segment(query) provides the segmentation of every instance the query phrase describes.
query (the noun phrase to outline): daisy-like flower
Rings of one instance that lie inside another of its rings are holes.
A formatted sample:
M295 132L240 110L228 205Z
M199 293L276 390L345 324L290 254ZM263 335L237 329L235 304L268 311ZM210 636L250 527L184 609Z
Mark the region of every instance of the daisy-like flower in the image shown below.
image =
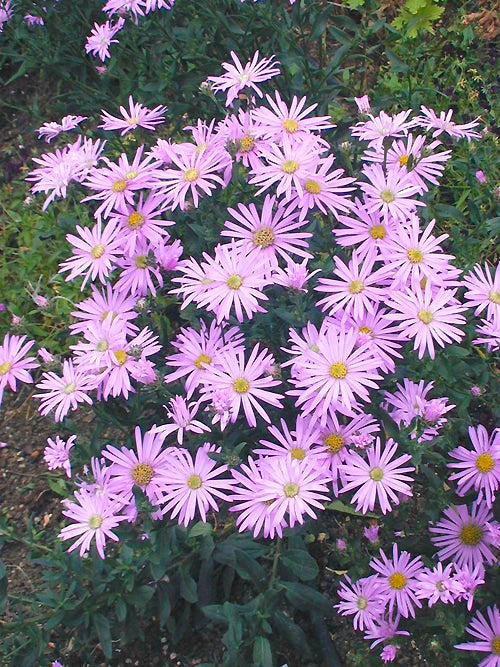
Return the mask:
M194 418L198 412L201 400L194 402L188 403L184 397L180 396L174 396L169 402L169 406L164 405L168 419L174 422L157 427L157 431L161 433L165 436L177 431L177 442L182 447L183 441L184 433L189 432L197 434L205 432L210 432L210 427Z
M252 349L249 359L245 363L245 353L241 350L236 352L228 350L221 358L219 367L208 368L203 380L204 385L202 391L205 398L210 396L214 390L230 391L231 401L230 411L232 423L236 421L241 406L250 427L255 427L257 423L255 411L268 423L272 420L260 403L266 403L278 408L282 407L281 400L283 396L267 390L282 383L271 376L271 370L274 365L274 359L266 348L260 350L258 344Z
M463 278L463 285L468 289L464 294L464 298L468 301L467 306L475 309L474 313L477 317L486 307L486 319L500 321L500 262L496 268L493 277L488 264L484 264L484 270L480 264L476 264L472 270Z
M418 599L427 599L429 608L440 601L446 604L450 603L453 604L459 597L463 590L462 586L453 577L454 564L450 563L443 569L443 564L439 561L434 569L424 568L420 574L416 594Z
M454 580L458 583L459 591L457 598L459 600L467 600L467 608L470 612L472 608L474 600L474 595L477 588L485 583L485 569L481 561L475 565L474 570L465 565L458 567L454 564L455 572Z
M453 324L461 325L465 324L465 318L461 313L465 308L455 298L456 290L433 289L431 284L427 283L424 290L418 284L413 291L409 289L399 292L392 292L387 304L396 312L389 312L385 316L388 320L400 322L399 327L406 337L414 340L414 350L418 350L418 356L421 360L427 350L431 359L435 358L435 342L442 347L454 341L459 342L465 334Z
M347 584L343 581L340 582L340 587L336 593L343 601L333 606L338 610L341 615L354 615L353 620L353 625L355 630L363 630L372 626L375 619L379 618L383 615L385 608L385 600L380 591L379 579L376 575L360 579L353 583L347 574L345 577Z
M74 410L78 407L78 403L84 402L91 405L93 401L87 393L96 388L100 378L74 368L72 360L63 360L62 377L53 372L43 373L41 382L35 386L46 393L35 394L34 397L42 399L38 411L45 416L55 409L55 422L62 421L70 409Z
M455 645L455 648L468 651L475 651L489 654L478 663L478 667L500 667L500 612L496 604L486 609L487 619L481 611L477 611L470 624L466 629L469 634L479 640Z
M381 452L381 439L377 437L375 444L365 450L366 459L355 452L351 451L347 454L346 460L341 469L344 480L340 493L358 489L351 500L357 503L356 510L365 513L369 510L373 511L377 502L383 514L392 511L393 505L399 505L401 496L408 497L412 495L411 489L408 483L414 480L405 473L411 473L416 469L412 466L402 467L411 460L411 455L405 453L394 459L399 445L391 439L387 440Z
M132 96L129 96L129 111L124 106L120 106L121 118L114 117L106 111L102 110L101 119L103 123L97 127L107 130L120 130L123 137L126 133L139 127L154 131L157 125L163 123L165 119L165 114L167 107L158 104L153 110L146 107L139 103L134 103Z
M79 235L67 234L66 239L73 247L73 256L60 264L59 273L70 271L65 281L70 281L83 274L84 278L81 287L82 292L88 280L94 281L97 277L103 284L115 267L117 259L122 256L122 242L119 236L119 231L117 221L111 221L103 227L99 222L91 229L86 228L76 225L76 229Z
M231 51L231 57L234 63L222 63L225 74L218 76L211 76L207 79L214 93L221 91L227 91L225 106L232 106L232 102L237 98L240 92L247 87L252 89L259 97L262 97L262 91L256 84L267 80L279 74L279 61L275 60L273 56L259 60L259 51L257 50L252 59L243 66L240 60L234 51Z
M377 388L377 382L381 377L376 371L380 364L369 352L365 346L356 349L357 335L352 331L338 331L336 327L330 326L325 329L318 338L315 350L307 350L298 367L298 376L292 380L296 388L286 393L297 397L296 406L301 408L303 414L311 414L313 419L319 419L323 426L326 422L328 415L337 411L351 416L358 405L358 396L363 402L369 399L369 388Z
M117 43L120 41L112 38L122 29L125 23L124 19L120 17L115 24L108 20L103 24L94 23L94 27L87 39L85 49L87 54L92 53L93 56L98 56L103 63L110 56L109 46L113 43Z
M444 286L442 275L446 276L449 271L449 260L454 260L454 256L443 253L440 243L449 237L445 233L436 238L431 234L436 220L432 220L422 233L421 231L418 217L414 215L406 227L398 226L392 239L385 244L380 257L388 270L392 271L393 287L398 288L408 285L414 287L424 279L437 285Z
M74 356L74 364L81 370L89 371L89 373L96 373L105 368L112 367L114 358L113 350L118 348L126 339L126 335L124 332L124 326L125 322L119 317L114 317L109 313L104 320L97 320L88 322L86 328L82 333L84 338L76 344L70 346Z
M328 311L328 315L333 315L339 311L346 315L351 315L355 318L361 318L367 313L373 313L377 304L386 297L387 289L382 285L391 271L386 267L382 267L374 271L376 256L373 251L365 256L363 263L355 249L347 266L338 256L334 257L335 266L334 275L341 279L319 278L318 284L314 289L319 292L327 293L326 297L318 301L317 305L322 307L323 312Z
M306 419L298 415L296 419L295 430L290 432L290 431L284 419L280 419L281 429L273 425L268 427L269 432L275 439L277 443L266 440L260 440L259 444L264 445L264 448L257 448L253 450L256 455L263 456L274 456L289 457L300 461L307 458L312 461L317 461L318 454L322 454L324 450L319 446L320 438L320 433L319 428Z
M137 300L135 297L120 292L108 283L101 291L96 287L92 285L92 296L77 304L79 309L71 312L71 316L80 321L68 325L73 335L85 332L89 322L96 321L103 322L109 315L113 319L119 316L122 323L123 331L125 335L135 334L139 329L130 321L138 317L138 312L134 310Z
M241 161L244 166L257 169L262 165L259 156L263 146L269 147L269 142L261 137L257 136L256 129L256 124L250 111L239 108L237 115L232 115L224 119L219 126L219 134L225 141L226 145L232 146L232 154L234 154L236 160Z
M388 616L384 616L378 619L374 619L372 626L367 628L364 637L365 640L374 640L370 645L370 650L382 642L388 641L392 640L395 636L409 636L410 632L403 630L398 630L401 616L398 612L394 617Z
M163 510L164 515L170 513L172 519L177 517L178 523L187 526L198 511L203 522L207 522L207 512L211 509L216 512L220 511L215 498L227 501L231 500L228 492L232 490L235 482L231 479L218 479L227 469L228 465L218 465L208 454L216 448L206 443L197 450L194 462L190 453L184 449L175 449L175 455L170 457L168 467L162 474L161 479L164 491L161 501L164 505Z
M216 313L218 323L229 318L233 308L238 322L252 319L255 312L266 312L259 302L269 298L261 291L271 281L266 275L266 266L262 260L260 247L248 252L246 248L239 248L233 243L229 245L220 245L216 247L214 258L204 254L207 263L206 274L209 281L202 293L195 299L199 308L205 308Z
M305 96L299 100L295 95L293 98L290 107L283 101L278 91L275 91L275 100L267 94L266 99L271 109L264 107L258 107L251 113L257 122L256 133L279 144L286 135L293 142L302 140L312 132L335 128L329 116L307 117L318 105L314 104L304 108L307 101Z
M77 435L70 436L67 441L62 440L57 434L55 442L52 438L47 438L47 445L44 450L44 460L47 464L49 470L53 470L63 468L68 478L71 478L71 464L69 454L70 449L74 446Z
M114 286L116 290L128 293L138 297L145 297L150 291L153 297L156 296L156 284L161 288L163 285L163 279L154 250L146 241L136 242L135 249L126 256L122 256L116 263L121 269L120 275Z
M282 457L272 457L264 459L267 470L255 494L255 502L267 502L271 526L279 527L284 518L288 527L292 527L296 524L303 524L306 516L316 519L317 515L315 510L323 510L325 502L330 500L327 485L330 479L329 475L315 468L313 463L308 460L299 460Z
M371 251L375 251L377 255L381 254L388 240L392 238L399 223L391 218L385 219L380 211L369 211L367 205L356 197L353 206L353 213L354 217L339 215L338 219L345 227L336 227L332 230L338 244L344 247L356 246L361 260Z
M34 157L32 160L40 166L30 172L26 179L34 183L29 190L33 193L43 192L48 194L42 206L44 212L51 202L57 197L65 198L67 194L67 188L71 181L76 179L79 172L79 168L74 159L69 147L65 146L64 148L58 149L53 153L42 154L39 158Z
M457 494L463 496L473 488L478 494L478 502L484 498L488 507L492 507L495 500L495 495L500 485L500 429L496 429L489 438L485 426L479 425L475 428L469 426L469 435L473 448L472 450L460 446L449 452L450 456L459 462L447 464L447 467L460 471L450 476L450 481L457 481Z
M158 505L158 497L162 495L164 487L160 479L161 475L167 470L167 462L170 456L170 449L162 449L165 436L154 426L142 435L139 427L135 428L136 451L125 447L118 448L108 444L101 454L111 463L109 467L109 489L110 493L116 494L124 504L132 500L134 485L138 486L146 495L149 501L154 505Z
M365 122L360 122L351 128L351 135L360 139L368 141L368 147L380 148L386 137L402 137L410 126L410 122L406 122L411 110L404 111L392 116L382 110L379 115L375 117L369 113L369 120Z
M87 119L87 117L71 115L67 115L62 118L60 123L54 122L46 122L37 130L39 138L45 137L45 141L49 143L62 132L71 130L78 126L83 121Z
M389 606L389 611L392 615L394 609L405 618L411 617L415 618L414 606L421 607L421 603L416 596L416 591L423 566L420 556L411 559L411 554L406 551L398 552L398 546L394 542L392 560L388 558L382 549L380 549L381 559L373 558L370 562L370 566L379 576L380 592Z
M288 259L286 268L277 267L273 270L272 277L273 284L282 286L293 290L307 292L306 283L315 275L321 272L321 269L317 269L313 271L308 271L307 261L309 260L305 259L299 264Z
M432 136L436 137L445 132L454 139L466 138L469 143L473 139L480 139L482 135L473 129L479 125L480 116L466 124L457 124L451 120L453 113L451 109L446 112L441 111L438 118L434 110L428 108L422 105L420 109L422 115L417 117L413 122L417 123L427 131L434 130Z
M230 214L237 222L225 221L225 229L221 231L221 236L229 236L236 240L235 247L244 246L248 252L253 249L260 248L262 259L267 261L273 266L277 265L277 254L287 261L292 260L289 253L305 258L312 258L311 254L307 252L308 244L306 239L311 237L312 233L296 231L305 224L298 220L298 213L289 213L281 204L274 213L273 208L276 198L267 194L260 214L252 202L248 207L240 203L238 209L228 208Z
M12 391L16 391L17 387L17 381L28 383L33 383L32 377L28 371L40 366L35 357L27 357L25 356L34 344L34 340L26 342L26 336L18 336L7 333L0 347L0 404L2 403L3 393L7 384Z
M390 217L403 223L407 222L412 216L418 206L424 206L424 203L414 198L413 195L418 194L420 190L406 170L400 167L395 167L386 172L382 166L378 164L365 166L363 172L369 182L360 182L360 186L365 195L365 199L368 212L380 211L386 221Z
M495 352L500 349L500 317L491 321L484 319L481 320L481 324L476 329L477 338L473 340L473 345L486 345L489 352Z
M495 556L491 548L492 544L492 539L487 523L494 523L492 511L483 503L476 503L472 505L470 514L467 505L451 506L444 510L444 517L435 525L429 526L429 530L433 535L430 540L439 548L438 554L439 560L447 560L452 559L458 567L467 566L471 569L479 562L485 562L491 565L495 560Z
M118 537L113 531L126 516L118 514L121 508L120 504L103 495L95 495L83 490L74 492L76 502L66 501L62 514L75 522L63 528L58 535L60 539L65 540L77 538L69 548L68 553L80 547L79 555L82 556L90 550L92 540L95 540L97 551L100 557L104 560L106 539L118 541Z

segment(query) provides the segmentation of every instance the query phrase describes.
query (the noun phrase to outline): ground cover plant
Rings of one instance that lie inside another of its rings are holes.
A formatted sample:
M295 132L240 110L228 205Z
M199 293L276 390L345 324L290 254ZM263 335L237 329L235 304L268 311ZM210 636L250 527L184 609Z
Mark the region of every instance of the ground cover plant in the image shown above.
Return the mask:
M5 507L0 529L5 559L16 540L28 547L40 577L30 596L17 596L1 565L2 659L6 664L122 664L126 654L144 664L176 664L178 647L197 645L184 664L257 665L500 664L500 615L497 604L500 531L494 502L500 481L500 435L497 418L500 279L498 264L498 188L494 61L495 12L485 3L326 1L199 2L162 0L88 2L82 7L61 0L46 4L1 2L4 117L13 126L3 149L2 222L3 229L0 398L24 390L37 410L54 421L53 433L41 443L47 486L61 501L57 518L20 536Z

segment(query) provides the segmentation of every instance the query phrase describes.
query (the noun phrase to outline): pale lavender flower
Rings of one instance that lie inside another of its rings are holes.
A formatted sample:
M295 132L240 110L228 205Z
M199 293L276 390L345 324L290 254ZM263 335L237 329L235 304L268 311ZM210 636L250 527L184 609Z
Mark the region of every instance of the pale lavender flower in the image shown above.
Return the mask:
M69 451L74 444L77 436L75 435L70 436L67 441L62 440L57 434L55 442L52 438L47 438L48 445L44 450L44 459L47 464L49 470L53 470L63 468L68 478L71 478L71 464L69 455Z
M92 55L99 57L103 63L110 56L109 47L112 43L117 43L120 41L112 38L122 29L125 23L124 19L120 17L114 25L109 20L101 25L95 22L94 27L87 39L85 49L87 54L92 53Z

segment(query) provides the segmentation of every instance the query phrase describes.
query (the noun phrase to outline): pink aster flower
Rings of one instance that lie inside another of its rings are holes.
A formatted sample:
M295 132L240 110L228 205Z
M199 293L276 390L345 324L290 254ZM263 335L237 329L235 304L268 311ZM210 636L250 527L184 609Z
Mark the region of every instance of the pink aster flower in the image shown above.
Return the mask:
M34 157L32 160L40 166L30 172L26 179L34 183L29 190L34 193L43 192L48 194L42 207L43 212L47 208L52 201L57 197L65 198L67 194L67 188L71 181L76 179L79 169L75 162L68 146L50 153L43 154L38 158Z
M474 313L477 317L486 307L486 319L500 321L500 262L496 268L493 277L488 264L484 264L484 270L480 264L476 264L474 267L464 279L463 284L467 289L463 297L468 301L467 306L475 309Z
M450 563L443 569L442 563L438 562L436 566L432 570L429 568L424 568L420 574L416 592L417 598L421 600L427 600L429 608L440 601L445 604L454 603L462 592L462 587L453 576L454 563Z
M308 246L307 240L313 235L311 233L296 231L305 224L298 220L297 212L290 214L283 205L278 206L276 211L272 211L277 197L266 195L262 209L260 213L252 202L248 207L243 204L238 204L238 210L228 207L228 212L237 222L225 221L225 228L221 232L221 236L229 236L236 240L234 247L244 247L249 253L252 249L261 248L260 257L272 265L277 265L277 254L287 261L291 259L289 253L305 258L313 258L307 250Z
M93 56L98 56L101 60L103 62L110 57L109 46L113 43L118 43L119 40L113 38L123 27L126 21L120 17L114 25L109 20L102 24L94 23L94 27L87 39L85 49L87 54L91 52Z
M118 541L118 537L113 531L126 516L118 514L122 505L109 500L106 496L92 494L85 491L75 491L75 502L65 501L64 515L75 522L61 529L58 538L65 540L77 538L69 548L68 553L80 546L79 556L82 556L90 550L92 540L95 540L97 551L100 557L104 560L106 539Z
M218 390L229 391L231 399L231 421L235 423L241 406L250 427L255 427L257 423L255 412L268 424L271 420L261 403L265 403L278 408L282 407L281 400L283 396L267 390L282 383L271 376L271 370L274 365L274 359L265 347L262 351L257 343L252 350L249 358L246 362L244 351L229 351L221 358L219 367L210 367L203 379L204 384L202 392L206 398L210 398L213 391Z
M384 663L392 662L396 659L397 651L400 647L399 645L389 644L384 646L381 652L380 657Z
M69 455L69 451L74 444L77 436L75 435L70 436L67 441L62 440L57 434L55 442L52 438L47 438L48 446L45 447L44 452L44 460L47 464L49 470L53 470L61 468L65 470L67 477L71 479L71 464Z
M131 294L137 297L146 297L149 291L155 298L157 291L157 287L163 287L163 277L154 250L147 241L137 242L133 251L117 260L117 264L121 269L120 275L114 286L116 290Z
M446 465L448 467L459 471L450 476L450 481L457 481L457 494L461 497L473 488L478 494L477 501L485 500L487 506L492 508L496 493L500 485L500 429L496 429L490 437L484 426L479 425L475 428L469 426L469 435L473 449L471 450L461 446L450 451L450 456L458 461Z
M477 588L485 583L485 570L481 561L475 565L474 570L465 565L458 567L454 564L455 572L454 580L457 582L459 590L457 600L467 600L467 609L470 611L473 605L475 592Z
M358 488L351 501L357 503L356 510L365 513L369 510L373 511L377 502L380 506L383 514L392 511L392 505L399 505L401 496L408 497L412 495L411 488L408 483L414 480L406 474L416 470L413 466L402 467L411 460L411 455L405 453L391 461L397 453L398 444L389 438L381 452L381 440L377 438L375 444L366 449L363 456L353 451L349 452L345 462L341 469L345 480L342 485L341 492L342 493Z
M394 542L392 560L388 558L382 549L380 549L381 559L372 558L369 566L379 574L380 591L389 606L389 611L392 615L394 609L405 618L409 616L415 618L414 606L420 607L422 606L416 595L416 591L421 573L424 568L420 557L411 558L411 554L406 551L398 552L398 546Z
M353 583L347 574L345 577L347 584L340 580L340 587L337 592L342 601L334 606L338 610L341 615L354 615L353 622L353 626L355 630L363 630L372 626L375 619L379 619L383 615L385 607L385 600L383 595L381 594L379 580L377 576L372 576L359 579Z
M495 352L500 349L500 317L491 321L482 318L480 325L476 329L477 338L473 340L473 345L485 345L490 353Z
M366 640L374 640L370 645L370 650L382 642L391 640L396 636L409 636L410 632L403 630L398 630L401 616L398 612L394 617L388 616L384 616L378 619L375 619L371 627L369 627L365 633L364 638Z
M399 223L390 217L385 219L380 211L369 211L367 204L356 198L353 205L353 217L349 216L339 215L338 219L345 227L336 227L332 230L338 244L344 247L356 246L360 259L364 258L370 251L374 251L376 255L381 255L387 242L395 233Z
M108 444L101 454L110 462L108 474L109 478L109 492L118 496L123 503L131 501L133 497L133 489L135 485L139 487L153 505L157 505L164 488L160 478L166 470L171 448L163 449L164 435L154 426L142 435L140 428L135 427L135 450L124 447L119 448Z
M367 114L371 111L369 98L366 94L362 96L358 98L359 97L354 97L354 100L357 106L359 113L363 114Z
M407 129L411 126L407 119L412 110L406 110L391 116L382 110L379 115L375 117L369 113L369 120L365 122L360 122L351 128L351 135L360 139L368 141L368 147L381 147L386 137L400 137L406 134Z
M424 203L414 198L414 195L419 193L421 189L414 182L410 174L400 167L394 167L386 172L380 164L364 166L363 173L369 182L360 182L360 186L365 195L366 206L369 212L380 211L386 221L390 217L403 223L407 222L412 216L418 206L424 206Z
M379 539L379 534L380 526L376 523L368 526L364 528L363 533L365 538L372 544L378 544L380 540Z
M7 332L0 347L0 404L1 404L5 387L8 385L12 391L16 391L17 387L17 381L28 383L32 383L33 379L28 371L39 366L35 357L24 357L34 344L34 340L26 342L26 336L11 336Z
M327 485L330 479L329 475L318 469L308 460L299 460L281 457L271 457L264 460L267 469L255 494L255 501L267 503L270 519L270 524L276 528L285 520L287 526L292 527L296 524L303 524L307 515L316 520L317 515L315 510L323 510L325 502L330 500Z
M229 245L218 245L215 250L215 257L204 254L206 262L206 276L208 280L199 296L195 299L199 308L205 308L216 313L218 323L229 318L233 309L239 323L246 319L251 320L255 312L266 312L259 302L269 300L262 290L271 281L266 275L266 267L263 263L260 246L249 252L245 247L239 248L233 243Z
M96 287L92 285L92 295L77 305L78 310L71 311L71 316L79 321L69 325L69 328L73 335L86 331L89 322L96 321L103 322L109 314L114 319L119 316L122 323L124 335L130 335L136 333L139 329L130 321L138 317L138 311L134 310L137 302L136 298L127 294L121 293L108 283L107 285L100 290Z
M296 419L295 430L290 431L284 419L280 420L281 426L281 430L276 426L272 425L268 427L268 431L277 442L262 439L258 442L265 448L254 448L253 452L261 456L279 456L299 460L301 461L307 459L319 466L318 454L322 454L322 449L319 445L320 439L319 440L320 433L319 428L306 419L298 415Z
M215 498L227 501L231 500L228 494L234 486L233 480L225 478L217 479L227 471L228 465L217 465L216 461L209 457L209 453L216 449L206 442L202 447L198 449L194 460L188 451L180 448L175 450L175 455L170 457L168 467L162 475L161 479L164 490L164 494L161 500L164 504L163 513L170 514L171 519L177 518L179 524L188 525L198 511L203 522L207 522L207 513L210 509L216 512L220 511Z
M428 282L423 290L418 284L413 291L409 289L399 292L392 292L390 299L386 302L394 311L384 316L391 321L400 321L399 326L404 335L414 340L414 350L418 350L418 356L421 360L427 350L431 359L435 358L435 342L442 347L454 341L459 343L465 334L453 324L465 325L465 317L460 313L466 308L458 303L455 297L456 290L447 290L440 288L436 292Z
M317 269L312 271L308 271L308 261L306 257L300 264L289 260L287 262L286 268L276 267L272 274L272 280L273 284L282 286L292 290L307 292L306 283L315 275L321 272L321 269Z
M472 139L480 139L482 134L472 129L479 125L480 117L466 124L457 124L451 120L453 113L451 109L446 112L441 111L438 118L434 110L428 108L422 105L420 109L422 115L416 118L413 122L417 122L428 131L434 130L432 136L436 137L445 132L454 139L467 138L469 144Z
M88 280L94 281L97 277L103 284L116 266L117 259L122 256L122 241L118 234L119 232L117 222L110 221L104 228L98 223L91 229L75 225L79 236L68 234L65 239L73 246L73 256L61 263L59 273L70 271L65 281L70 281L79 276L85 276L80 289L83 291Z
M455 648L462 650L488 653L488 655L479 662L478 667L500 667L500 612L496 604L486 609L487 619L481 611L477 611L470 624L466 629L469 634L479 640L455 645Z
M317 103L304 108L308 99L304 96L300 100L294 95L289 108L282 98L278 91L275 91L275 100L267 94L266 99L271 109L262 106L253 110L252 114L257 123L256 131L258 135L279 143L287 136L292 142L301 141L312 132L335 128L329 116L307 117L317 107Z
M111 115L103 109L101 117L102 123L99 127L105 130L120 130L123 137L126 133L139 127L154 131L156 125L163 123L165 119L165 114L167 107L159 105L152 109L146 107L139 103L134 103L132 96L129 96L129 110L122 106L119 107L123 118L118 118Z
M235 52L231 50L231 56L233 63L222 63L225 74L218 76L212 76L207 79L211 86L212 91L216 93L220 91L227 91L225 106L232 106L233 101L244 88L250 88L260 97L262 97L262 92L256 84L267 80L279 74L280 72L278 67L279 61L275 61L273 56L259 60L259 51L256 51L252 59L243 66Z
M166 436L177 431L177 443L182 446L185 433L192 433L199 434L205 432L210 432L210 427L195 418L198 412L201 400L189 403L183 396L175 396L169 401L169 405L163 405L167 413L167 418L173 423L168 423L157 427L157 431Z
M467 566L471 569L479 562L485 562L491 565L496 559L491 547L492 543L491 534L487 527L488 522L494 523L492 511L483 503L476 503L472 505L470 513L466 505L450 506L444 512L444 518L428 528L433 535L430 540L439 548L438 555L440 560L452 559L458 567Z
M49 143L63 131L68 131L75 128L83 121L87 119L87 117L71 115L64 116L60 123L54 122L45 122L38 130L38 138L45 137L45 141Z
M55 421L62 421L70 409L75 410L80 402L84 402L91 405L92 400L87 393L97 386L100 379L88 373L74 368L72 360L63 360L62 377L53 372L43 373L41 382L35 386L46 393L35 394L34 397L42 399L38 411L45 416L55 409Z

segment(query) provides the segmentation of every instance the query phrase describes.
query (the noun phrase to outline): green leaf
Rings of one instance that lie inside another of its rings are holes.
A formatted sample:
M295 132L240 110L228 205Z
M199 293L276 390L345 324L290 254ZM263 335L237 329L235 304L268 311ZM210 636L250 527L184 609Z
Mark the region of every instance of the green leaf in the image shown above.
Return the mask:
M94 627L98 637L101 648L106 658L110 659L112 655L112 646L110 626L108 619L100 613L95 613L93 616Z
M115 608L115 612L117 617L117 619L120 623L124 623L127 613L127 607L123 599L122 600L121 598L117 600Z
M346 505L340 500L337 499L329 503L325 506L325 510L326 509L339 512L350 515L367 517L372 518L378 518L378 515L371 512L362 513L355 510L352 506Z
M194 538L194 537L210 535L213 533L213 529L212 524L200 521L195 524L191 528L188 533L188 538Z
M314 610L325 616L330 616L333 612L333 607L330 601L317 591L309 586L294 582L281 582L285 590L285 595L288 600L295 608L307 611Z
M125 595L125 598L128 603L133 605L139 608L144 607L147 603L153 597L154 591L152 587L147 585L141 585Z
M7 574L4 565L0 560L0 612L3 612L5 610L7 601Z
M180 593L182 598L188 602L193 603L197 602L198 598L197 591L197 585L195 580L188 573L181 569L180 576Z
M314 580L320 571L314 558L304 549L289 549L281 558L282 563L287 567L300 579L304 581Z
M257 667L272 667L273 663L271 647L269 640L266 638L261 636L257 636L254 641L253 648L253 660Z
M408 72L409 67L394 51L389 48L386 48L386 55L391 65L391 69L393 72L400 73L404 74Z

